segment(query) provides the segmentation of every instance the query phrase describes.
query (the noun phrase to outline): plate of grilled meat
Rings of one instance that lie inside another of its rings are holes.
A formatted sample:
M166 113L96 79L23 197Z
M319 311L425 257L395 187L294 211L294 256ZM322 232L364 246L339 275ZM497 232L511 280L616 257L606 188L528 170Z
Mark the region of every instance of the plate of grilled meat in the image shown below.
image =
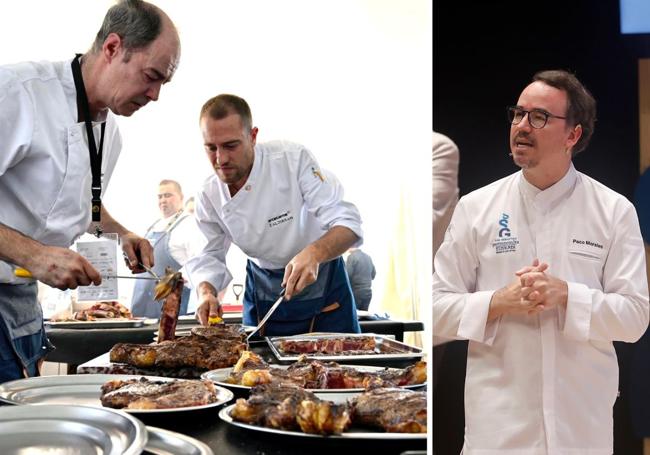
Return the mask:
M233 393L229 390L215 385L209 380L182 380L159 377L147 377L124 375L98 375L78 375L44 376L20 379L0 384L0 401L12 404L31 404L35 405L56 404L97 406L123 410L132 413L152 413L190 411L219 406L233 399Z
M91 305L90 307L75 312L66 317L54 317L44 323L54 328L111 328L141 327L144 323L146 318L138 318L134 317L129 309L117 301L102 301Z
M377 387L356 395L344 394L315 394L295 385L281 384L265 384L252 388L249 399L239 398L236 403L220 410L219 417L229 424L251 430L287 435L317 438L378 439L426 439L427 424L426 409L426 393L400 388L389 388Z
M201 378L211 380L217 385L234 389L248 390L254 386L263 384L278 383L294 384L311 391L328 393L343 392L361 392L373 386L392 387L417 388L427 385L426 362L420 361L404 369L371 366L351 365L342 366L334 362L324 362L301 356L298 361L290 365L269 365L258 355L251 351L244 351L234 367L211 370L202 374Z
M361 360L398 359L417 359L423 356L422 349L392 339L383 335L373 334L342 334L332 333L330 334L308 334L266 338L269 346L276 357L279 361L296 361L302 355L319 360L332 360L347 361L352 358Z

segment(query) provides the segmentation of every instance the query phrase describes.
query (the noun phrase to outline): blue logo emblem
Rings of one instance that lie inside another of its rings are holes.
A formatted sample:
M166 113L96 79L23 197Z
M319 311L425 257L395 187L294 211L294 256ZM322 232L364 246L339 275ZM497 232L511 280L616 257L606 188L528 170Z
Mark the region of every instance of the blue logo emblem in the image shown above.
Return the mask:
M498 224L502 227L499 231L498 235L500 238L505 236L506 237L510 237L511 235L511 231L508 226L508 223L509 215L505 213L503 213L501 218Z

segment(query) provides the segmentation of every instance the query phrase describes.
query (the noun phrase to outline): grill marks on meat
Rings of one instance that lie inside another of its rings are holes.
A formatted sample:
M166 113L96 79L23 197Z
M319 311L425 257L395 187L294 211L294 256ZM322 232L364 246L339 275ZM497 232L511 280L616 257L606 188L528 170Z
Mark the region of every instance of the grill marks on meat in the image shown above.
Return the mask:
M342 366L334 362L322 362L314 360L308 360L304 355L295 363L284 369L270 366L262 358L250 351L244 351L226 382L252 387L261 384L276 383L291 384L310 389L344 389L378 387L389 387L421 384L426 382L426 362L421 361L404 369L387 369L376 371L360 371L352 367Z
M344 337L317 339L293 340L280 340L279 347L284 353L305 354L329 354L352 353L359 354L363 353L370 354L375 353L376 343L374 337L364 336L358 337Z
M347 405L338 405L328 401L321 400L311 393L298 386L275 384L266 384L252 388L249 400L239 398L231 412L231 417L235 420L250 424L285 430L300 430L305 433L320 434L340 434L348 428L351 422Z
M174 340L150 345L119 343L113 346L110 352L110 361L124 363L143 368L157 367L170 368L193 367L204 369L214 369L228 367L234 365L246 348L246 344L240 341L193 335Z
M158 336L158 342L175 339L175 332L180 310L182 293L184 284L182 277L169 284L173 287L170 293L164 299L161 311Z
M207 338L217 337L222 339L237 340L244 342L246 339L246 334L242 326L238 324L233 324L229 325L223 324L218 324L211 326L205 326L195 327L191 329L191 334Z
M175 380L167 382L159 381L152 381L145 378L140 379L118 380L109 381L102 386L100 399L103 406L112 408L145 409L161 409L185 407L200 406L206 405L217 401L217 392L211 381L203 380Z
M352 417L354 423L381 428L385 431L390 432L415 433L426 433L427 429L426 410L426 393L396 388L377 388L367 391L352 400L351 399Z

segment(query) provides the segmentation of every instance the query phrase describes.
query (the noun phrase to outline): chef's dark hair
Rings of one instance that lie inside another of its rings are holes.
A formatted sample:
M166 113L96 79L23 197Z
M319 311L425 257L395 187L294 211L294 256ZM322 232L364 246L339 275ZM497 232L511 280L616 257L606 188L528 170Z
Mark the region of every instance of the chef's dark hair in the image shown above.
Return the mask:
M533 81L539 81L557 89L564 91L567 95L567 110L566 114L555 114L567 116L567 124L572 126L581 125L582 129L582 135L572 150L572 156L574 156L586 148L593 134L596 120L596 102L592 95L574 75L564 70L549 70L536 73L533 77Z
M162 10L152 4L139 0L122 0L109 9L92 46L92 53L99 52L109 34L116 33L122 40L122 44L126 51L124 61L129 61L132 51L143 49L153 42L160 35L162 28Z
M235 95L227 94L220 94L208 100L203 106L201 110L200 119L208 115L213 119L218 120L222 119L232 114L236 114L240 116L243 128L247 131L252 130L252 116L250 108L245 100Z

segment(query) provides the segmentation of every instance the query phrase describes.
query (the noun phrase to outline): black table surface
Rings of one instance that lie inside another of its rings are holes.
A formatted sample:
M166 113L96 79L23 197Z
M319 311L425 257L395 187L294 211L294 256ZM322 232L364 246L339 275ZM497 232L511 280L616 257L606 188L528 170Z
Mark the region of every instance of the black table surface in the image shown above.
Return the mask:
M48 354L46 361L64 363L74 366L84 363L108 351L118 342L147 344L153 342L154 332L159 329L157 325L147 325L135 328L72 329L64 328L49 328L46 324L46 332L51 342L57 349ZM379 320L365 321L359 321L363 333L374 333L395 336L395 340L402 341L404 331L421 331L425 329L423 323L418 321L405 321ZM180 324L177 328L185 327Z

